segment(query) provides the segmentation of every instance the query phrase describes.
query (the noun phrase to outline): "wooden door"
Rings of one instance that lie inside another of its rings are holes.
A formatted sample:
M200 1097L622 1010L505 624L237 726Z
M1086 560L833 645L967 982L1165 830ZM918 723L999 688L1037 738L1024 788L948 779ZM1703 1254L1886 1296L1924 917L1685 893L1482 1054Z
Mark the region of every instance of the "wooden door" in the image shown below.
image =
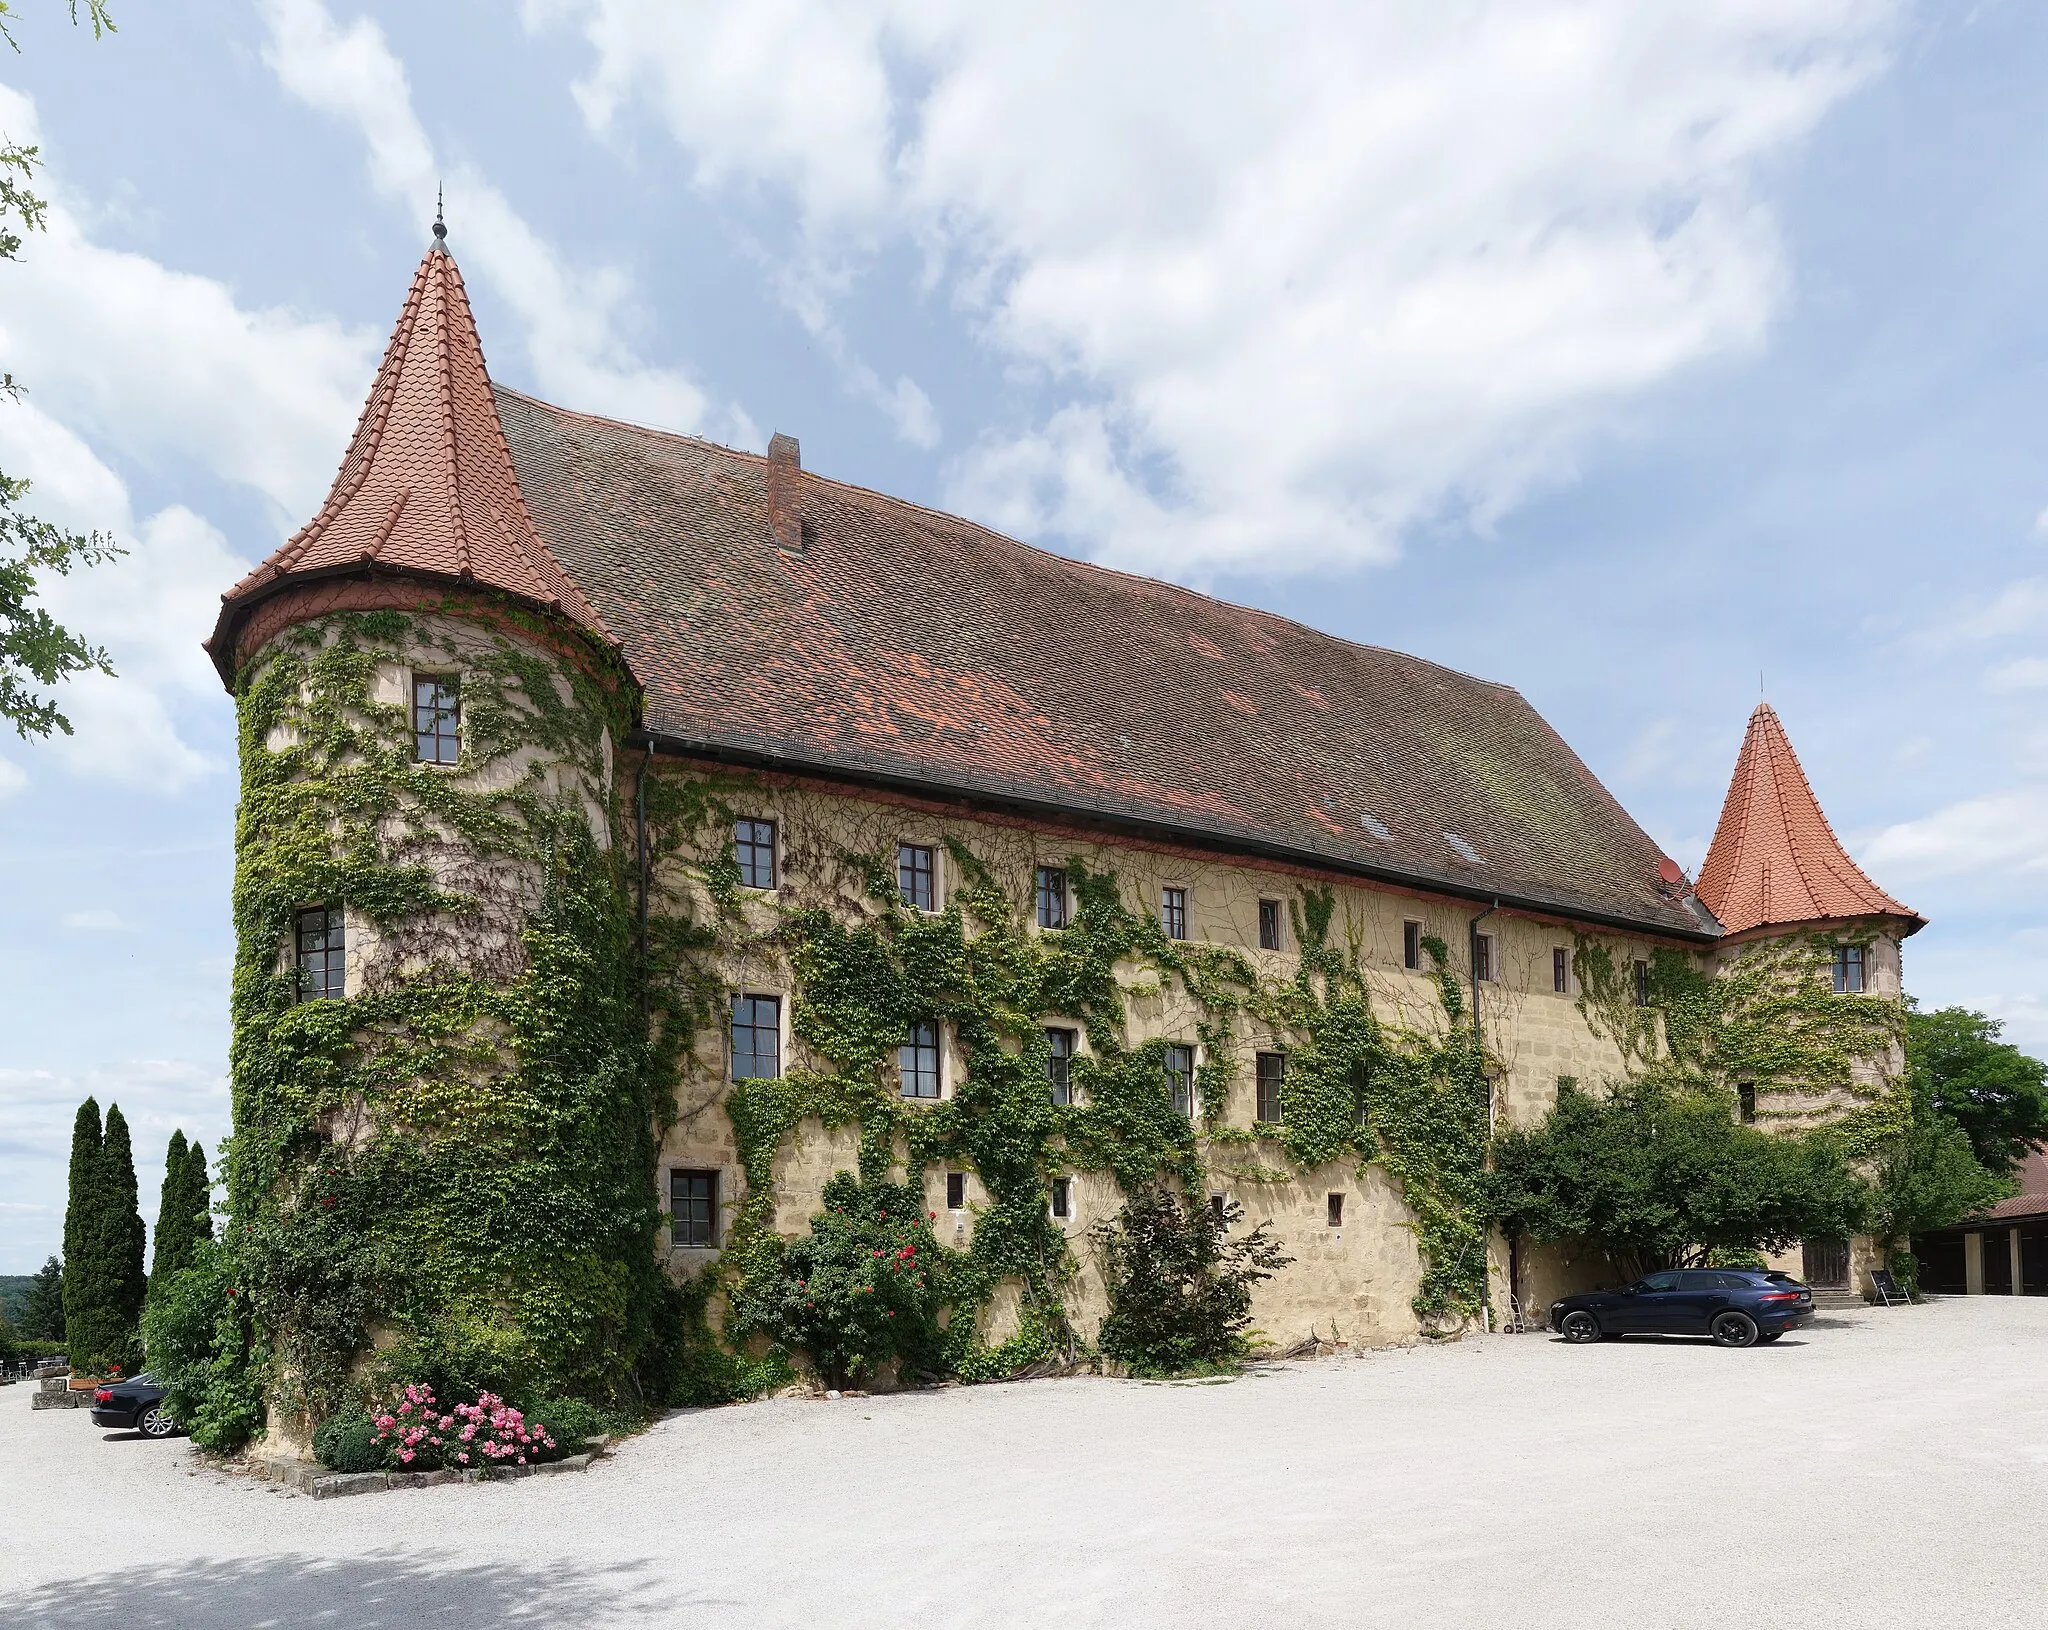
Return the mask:
M1809 1240L1802 1242L1803 1278L1808 1285L1818 1289L1847 1288L1849 1280L1849 1257L1847 1240Z

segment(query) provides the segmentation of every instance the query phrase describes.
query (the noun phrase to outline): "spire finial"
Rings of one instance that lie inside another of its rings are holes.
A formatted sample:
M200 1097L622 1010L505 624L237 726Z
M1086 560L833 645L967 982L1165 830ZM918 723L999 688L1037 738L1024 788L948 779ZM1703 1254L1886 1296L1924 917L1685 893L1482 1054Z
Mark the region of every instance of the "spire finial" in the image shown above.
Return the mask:
M447 231L443 215L443 189L437 182L437 193L436 216L433 224L432 231L437 244L445 244Z

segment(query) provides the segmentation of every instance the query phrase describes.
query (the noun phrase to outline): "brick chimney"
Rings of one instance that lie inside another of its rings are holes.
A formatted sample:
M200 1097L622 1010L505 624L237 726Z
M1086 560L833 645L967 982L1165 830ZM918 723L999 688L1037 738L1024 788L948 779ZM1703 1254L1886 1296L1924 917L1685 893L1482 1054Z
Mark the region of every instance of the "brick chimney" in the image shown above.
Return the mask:
M777 432L772 438L768 449L766 473L767 512L771 536L777 548L800 553L803 547L803 527L800 450L797 439Z

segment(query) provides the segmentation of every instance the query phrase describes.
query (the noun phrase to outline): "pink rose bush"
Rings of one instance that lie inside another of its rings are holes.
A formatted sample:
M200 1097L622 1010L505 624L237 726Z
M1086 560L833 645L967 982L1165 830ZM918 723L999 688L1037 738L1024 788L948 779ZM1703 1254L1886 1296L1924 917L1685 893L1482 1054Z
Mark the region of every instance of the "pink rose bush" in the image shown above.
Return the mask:
M409 1383L395 1407L378 1412L373 1418L377 1442L385 1448L389 1463L395 1471L488 1470L496 1466L530 1464L557 1457L558 1443L543 1423L530 1420L495 1394L483 1391L475 1402L443 1406L429 1386Z

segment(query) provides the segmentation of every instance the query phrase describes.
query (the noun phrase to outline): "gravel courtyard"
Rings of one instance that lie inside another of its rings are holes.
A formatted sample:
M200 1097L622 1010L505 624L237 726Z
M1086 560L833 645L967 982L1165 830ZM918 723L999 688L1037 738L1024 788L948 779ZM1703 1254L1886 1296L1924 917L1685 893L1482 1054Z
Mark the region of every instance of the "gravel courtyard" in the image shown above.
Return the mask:
M641 1625L734 1626L1598 1626L2039 1626L2048 1622L2048 1550L2038 1538L2048 1487L2048 1300L1980 1298L1831 1316L1771 1349L1637 1341L1579 1349L1531 1335L1272 1367L1228 1383L1044 1382L833 1402L791 1400L672 1416L585 1475L319 1501L206 1469L188 1445L98 1432L81 1413L30 1411L28 1386L0 1390L0 1623L11 1627Z

